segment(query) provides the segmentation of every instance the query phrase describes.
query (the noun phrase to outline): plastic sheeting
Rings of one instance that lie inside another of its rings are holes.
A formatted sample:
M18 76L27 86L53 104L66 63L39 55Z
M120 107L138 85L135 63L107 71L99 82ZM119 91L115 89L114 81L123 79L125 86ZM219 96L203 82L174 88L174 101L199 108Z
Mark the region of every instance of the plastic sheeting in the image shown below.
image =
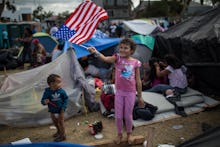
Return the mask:
M3 124L13 126L37 126L51 123L51 120L47 111L47 106L41 105L40 101L43 94L45 88L48 87L46 80L48 76L53 73L60 75L63 81L63 87L69 96L69 100L66 112L65 113L65 119L78 114L82 110L81 99L82 88L85 92L84 94L85 96L86 104L91 111L98 109L94 107L98 104L95 100L95 88L93 85L89 85L86 80L84 74L78 61L76 58L74 51L71 49L52 62L36 68L22 72L11 74L6 77L1 77L1 80L3 80L0 90L0 124Z
M174 53L186 63L219 63L220 61L220 7L218 7L200 15L191 18L170 28L164 33L158 33L156 36L156 41L155 48L153 54L155 56L159 56L161 57L168 53Z

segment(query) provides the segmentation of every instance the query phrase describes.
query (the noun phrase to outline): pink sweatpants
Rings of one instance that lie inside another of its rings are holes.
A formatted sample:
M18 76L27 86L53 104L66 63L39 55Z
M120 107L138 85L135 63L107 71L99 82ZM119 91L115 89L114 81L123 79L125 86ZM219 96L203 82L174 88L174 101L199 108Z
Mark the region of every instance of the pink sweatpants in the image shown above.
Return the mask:
M125 125L127 133L131 133L132 132L133 118L133 109L135 101L135 96L136 96L135 92L128 92L117 90L115 96L115 121L118 133L118 134L122 134L123 132L123 124L124 126L123 120L125 121Z

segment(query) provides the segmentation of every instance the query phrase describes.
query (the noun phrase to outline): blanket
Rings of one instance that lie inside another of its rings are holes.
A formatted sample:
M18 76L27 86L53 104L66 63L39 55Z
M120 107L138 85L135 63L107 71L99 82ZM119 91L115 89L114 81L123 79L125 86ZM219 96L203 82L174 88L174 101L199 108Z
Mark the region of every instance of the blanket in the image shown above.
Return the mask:
M148 121L140 120L142 119L134 120L133 123L136 128L137 127L139 126L152 124L154 123L163 121L179 117L182 117L174 112L174 106L166 100L164 96L163 95L151 92L143 92L142 95L144 101L148 102L154 105L158 106L158 111L157 111L155 116L152 120ZM215 100L210 97L204 95L200 92L190 88L188 88L188 90L186 94L181 95L181 102L185 109L185 111L188 115L200 112L205 110L205 108L209 107L213 107L219 104L220 104L220 102Z

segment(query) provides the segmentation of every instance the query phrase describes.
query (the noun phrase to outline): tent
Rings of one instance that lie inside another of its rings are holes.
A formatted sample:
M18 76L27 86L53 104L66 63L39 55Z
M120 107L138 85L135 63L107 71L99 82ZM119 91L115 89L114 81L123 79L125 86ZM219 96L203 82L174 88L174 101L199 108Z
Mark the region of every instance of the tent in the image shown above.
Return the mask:
M70 49L54 61L39 67L29 70L4 76L0 76L0 82L1 80L0 89L0 124L12 126L37 126L51 123L51 120L47 111L47 106L42 106L40 102L44 90L47 86L46 80L49 74L54 73L60 75L63 80L63 87L69 96L69 100L66 112L65 113L65 119L75 115L79 115L83 111L81 95L83 91L83 93L86 105L91 112L99 110L99 103L95 101L95 87L93 84L89 84L85 77L80 65L75 55L74 50Z
M51 53L56 46L57 44L58 46L58 41L57 41L50 36L49 34L41 32L36 32L38 33L33 34L33 39L39 39L40 43L44 46L47 52Z
M134 35L130 37L134 40L136 40L134 41L138 43L136 44L141 44L146 45L149 49L153 50L155 42L155 38L149 35L144 35L146 36L142 35Z
M219 69L220 65L220 8L219 6L211 10L186 20L172 27L165 32L161 33L157 33L155 37L156 41L153 53L153 56L159 57L163 57L165 54L170 53L175 54L179 58L185 62L192 74L195 80L193 87L194 88L203 92L207 94L212 94L216 93L219 94L220 84L220 79L219 77L220 71Z
M126 30L129 30L134 32L138 34L144 35L148 35L152 33L157 27L156 25L151 24L148 22L144 20L140 20L137 19L133 20L123 21L123 25L124 24Z

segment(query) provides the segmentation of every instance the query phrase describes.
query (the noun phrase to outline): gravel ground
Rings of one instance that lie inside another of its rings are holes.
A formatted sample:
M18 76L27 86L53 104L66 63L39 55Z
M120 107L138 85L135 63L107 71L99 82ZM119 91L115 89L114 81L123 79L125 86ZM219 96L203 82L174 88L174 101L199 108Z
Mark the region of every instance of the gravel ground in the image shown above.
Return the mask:
M153 146L157 146L159 144L171 144L175 145L179 144L200 134L203 133L202 126L206 126L211 127L215 127L220 125L220 116L219 118L220 110L220 106L215 106L217 107L206 109L205 111L195 114L190 115L186 117L182 117L169 120L149 125L135 128L133 132L134 135L141 135L146 136L149 129L152 128L154 129L153 137L151 141L153 144ZM72 143L85 144L87 143L101 141L96 139L90 134L89 130L88 123L92 123L92 122L101 120L103 124L104 128L102 132L104 136L103 140L114 139L116 134L114 122L114 119L111 119L103 117L100 112L93 112L86 115L84 114L79 116L75 116L65 121L65 125L67 134L67 140L64 142ZM33 128L19 128L7 126L0 126L0 143L5 144L28 137L33 142L42 142L53 141L52 134L57 130L50 129L51 125L47 125L45 126L41 126ZM176 125L180 125L183 127L177 130L172 127ZM220 100L220 98L216 99Z

